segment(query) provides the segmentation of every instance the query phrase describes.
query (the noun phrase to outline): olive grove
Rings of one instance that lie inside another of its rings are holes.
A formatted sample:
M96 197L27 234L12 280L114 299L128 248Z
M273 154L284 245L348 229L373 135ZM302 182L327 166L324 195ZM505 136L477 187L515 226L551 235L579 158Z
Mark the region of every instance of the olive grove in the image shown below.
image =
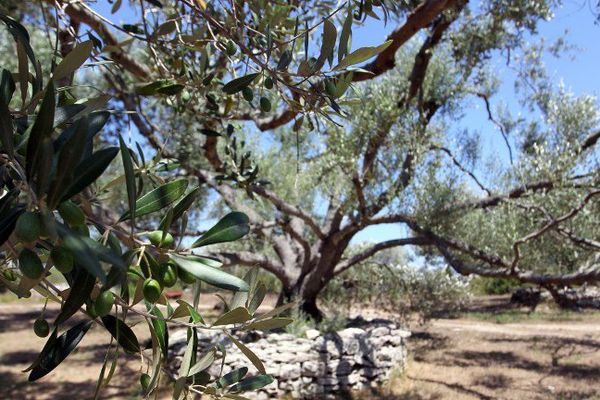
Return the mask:
M576 97L546 75L541 54L562 51L537 39L537 27L549 21L560 2L504 0L474 3L464 0L391 1L387 0L313 1L112 1L112 10L101 10L95 2L47 0L34 4L12 1L2 3L3 39L1 116L4 194L2 198L3 284L24 297L32 288L63 305L42 361L59 351L61 361L76 344L54 345L61 324L86 303L89 316L121 340L126 312L141 313L132 306L145 298L153 341L152 373L145 378L147 394L154 389L167 339L166 325L176 323L190 328L190 356L175 389L236 397L242 388L256 388L269 382L266 375L210 386L202 368L219 355L217 349L201 360L194 360L194 329L209 328L190 304L181 303L165 316L153 304L163 301L161 290L175 279L193 283L197 300L201 281L235 292L228 313L211 325L283 327L290 319L254 314L265 292L250 273L245 281L213 267L222 265L257 266L272 273L282 282L281 303L297 299L303 311L317 319L322 316L316 300L333 278L389 248L412 246L421 256L441 258L458 273L513 279L547 288L556 296L561 288L600 280L599 235L598 102L593 96ZM495 106L494 97L502 83L492 61L502 56L515 72L523 113L516 117ZM353 239L370 226L402 224L406 236L359 248L352 246ZM210 206L234 211L200 237L194 216L211 202L211 192L219 196ZM59 269L71 288L70 294L54 291L45 278L60 253L77 256L71 268ZM484 130L463 130L457 123L465 111L477 105L490 123ZM369 23L384 27L376 45L357 48L351 42ZM480 140L485 134L497 135L502 155L492 161L482 158ZM250 239L192 254L192 248L241 239L247 232ZM119 345L136 353L140 349L120 340ZM89 324L72 333L80 339ZM41 218L40 232L28 230ZM115 16L127 10L126 24ZM180 241L194 235L191 247ZM262 363L248 356L260 372ZM121 311L110 315L113 304Z

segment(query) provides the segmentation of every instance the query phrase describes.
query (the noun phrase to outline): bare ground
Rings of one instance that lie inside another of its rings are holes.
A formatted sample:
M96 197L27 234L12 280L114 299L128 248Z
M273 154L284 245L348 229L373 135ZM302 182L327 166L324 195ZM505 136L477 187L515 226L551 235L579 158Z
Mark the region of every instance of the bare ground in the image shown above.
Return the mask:
M552 310L535 318L513 318L513 322L502 324L481 320L506 306L505 299L495 299L495 303L476 318L468 315L457 319L435 319L427 327L415 328L410 343L408 367L402 375L396 377L380 393L373 395L360 394L355 398L427 400L448 399L600 399L600 316L596 313L567 315L557 319ZM86 399L92 397L108 340L106 333L96 326L92 329L74 352L57 370L33 385L27 381L27 374L22 372L35 358L45 341L32 334L31 323L38 317L41 305L12 303L0 305L0 399ZM105 399L139 399L138 375L142 364L139 358L122 356L114 378L101 397ZM143 342L145 328L141 325L134 328Z

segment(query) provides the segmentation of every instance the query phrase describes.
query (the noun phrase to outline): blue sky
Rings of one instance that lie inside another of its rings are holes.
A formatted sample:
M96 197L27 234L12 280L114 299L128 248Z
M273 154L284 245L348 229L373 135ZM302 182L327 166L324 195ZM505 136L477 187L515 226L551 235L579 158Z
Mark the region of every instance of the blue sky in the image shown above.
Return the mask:
M589 94L598 96L600 92L600 81L597 77L600 66L600 26L595 24L587 2L581 0L580 4L573 2L567 2L556 11L554 19L540 25L539 34L546 39L547 43L552 43L567 32L567 42L576 46L577 50L571 51L568 56L557 59L548 54L544 58L549 75L557 81L561 81L577 95ZM475 106L467 111L461 123L462 126L485 133L482 145L484 154L497 153L503 160L509 156L499 133L488 120L485 110L474 102ZM504 82L499 91L492 99L493 104L504 103L513 112L521 109L513 90L514 74L505 67L505 59L494 60ZM368 241L377 242L398 238L407 235L401 224L387 224L367 228L354 238L354 242ZM357 47L379 44L392 27L371 25L360 29L360 34L355 33L353 45Z
M545 38L547 43L551 43L567 32L567 42L578 47L567 56L557 59L549 55L544 58L548 72L557 82L561 81L577 95L589 94L596 95L600 94L600 79L595 78L600 64L600 47L597 42L600 38L600 26L596 25L587 1L582 0L578 2L568 1L556 11L554 19L539 26L540 36ZM489 121L481 103L473 102L473 107L468 109L459 124L472 130L478 130L484 133L483 150L485 155L497 154L502 160L507 158L507 151L499 133ZM509 110L517 111L521 108L514 93L513 85L514 75L505 65L505 59L497 57L494 61L504 82L497 95L492 98L493 106L504 103ZM375 23L371 21L368 25L354 30L352 48L382 44L387 34L397 26L391 23L386 26L381 23ZM406 230L399 224L387 224L370 227L359 234L354 239L355 243L363 241L377 242L406 236ZM110 4L105 1L100 1L93 6L97 11L115 21L126 23L138 19L125 4L117 14L110 16ZM203 221L202 225L208 225L213 221Z

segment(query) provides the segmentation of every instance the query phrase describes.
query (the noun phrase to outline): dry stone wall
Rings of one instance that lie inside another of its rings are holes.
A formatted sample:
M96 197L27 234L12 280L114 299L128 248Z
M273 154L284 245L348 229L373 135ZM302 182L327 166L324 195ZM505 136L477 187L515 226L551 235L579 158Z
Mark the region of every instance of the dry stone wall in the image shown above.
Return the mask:
M403 370L406 362L406 339L410 336L409 332L388 321L376 321L345 329L335 333L322 334L315 330L306 331L306 337L299 337L286 333L251 333L242 337L243 341L264 363L268 373L275 377L275 382L252 396L258 399L279 398L285 395L298 399L307 398L330 398L334 397L347 398L343 394L379 386L387 381L393 372ZM199 349L206 350L218 342L225 345L227 354L223 373L250 364L244 355L224 336L205 334L199 338ZM186 336L185 331L181 331L171 337L171 348L175 357L174 366L178 366L184 351ZM221 363L215 363L209 372L213 376L218 376Z

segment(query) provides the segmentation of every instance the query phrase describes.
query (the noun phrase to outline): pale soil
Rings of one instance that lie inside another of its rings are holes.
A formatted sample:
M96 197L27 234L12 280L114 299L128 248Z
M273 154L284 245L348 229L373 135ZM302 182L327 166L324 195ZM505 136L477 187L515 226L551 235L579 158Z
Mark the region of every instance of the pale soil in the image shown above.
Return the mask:
M380 394L360 394L355 398L424 400L448 399L600 399L600 318L597 313L570 316L562 322L550 317L500 324L469 318L433 320L429 325L421 328L413 327L413 335L409 342L409 362L406 372L395 379ZM51 374L34 384L27 383L27 374L20 372L32 362L44 343L44 339L37 338L31 330L32 321L39 315L41 304L0 304L0 399L70 399L87 399L92 396L108 340L106 333L98 327L94 327L71 355ZM102 399L139 399L138 377L141 363L139 358L122 356L114 379L102 395ZM144 325L134 327L141 341L147 338ZM496 307L504 307L503 299Z
M566 321L548 321L556 316L557 311L547 311L548 319L544 320L544 312L533 321L513 322L504 324L475 320L471 318L433 320L427 327L413 330L413 335L409 342L409 362L405 373L391 382L386 395L378 398L420 400L451 399L600 399L600 318L598 313L569 314ZM508 306L506 297L495 306L495 311ZM523 318L527 320L527 313L523 310Z

